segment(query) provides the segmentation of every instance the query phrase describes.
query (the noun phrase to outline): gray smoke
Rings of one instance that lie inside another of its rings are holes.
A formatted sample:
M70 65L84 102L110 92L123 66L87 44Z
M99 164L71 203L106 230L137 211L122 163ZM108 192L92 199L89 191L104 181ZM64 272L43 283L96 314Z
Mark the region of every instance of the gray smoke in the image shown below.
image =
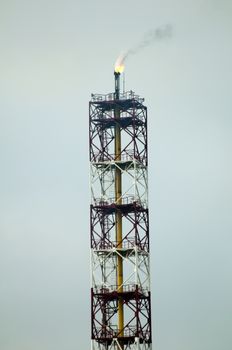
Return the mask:
M153 29L145 33L141 41L136 45L125 52L119 56L116 62L116 66L118 65L122 65L128 57L128 56L137 54L140 51L145 48L149 46L154 42L166 38L171 37L172 33L172 26L169 24L164 26Z

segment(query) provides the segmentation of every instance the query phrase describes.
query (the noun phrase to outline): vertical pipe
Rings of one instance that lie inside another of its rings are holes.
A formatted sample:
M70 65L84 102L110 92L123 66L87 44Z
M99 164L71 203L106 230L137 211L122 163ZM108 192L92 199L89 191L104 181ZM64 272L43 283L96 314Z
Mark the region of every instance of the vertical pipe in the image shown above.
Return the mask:
M115 127L115 160L117 161L121 160L121 135L120 124L116 121L120 119L120 111L119 107L115 107L114 116L116 120ZM122 198L121 200L122 190L122 181L121 170L117 167L115 167L115 200L116 204L122 204ZM118 248L122 248L122 216L121 212L118 208L116 211L116 242ZM119 293L123 292L123 260L121 256L117 256L117 289ZM123 337L124 319L123 300L121 295L118 300L118 325L119 335ZM118 100L120 96L120 73L115 73L115 100Z

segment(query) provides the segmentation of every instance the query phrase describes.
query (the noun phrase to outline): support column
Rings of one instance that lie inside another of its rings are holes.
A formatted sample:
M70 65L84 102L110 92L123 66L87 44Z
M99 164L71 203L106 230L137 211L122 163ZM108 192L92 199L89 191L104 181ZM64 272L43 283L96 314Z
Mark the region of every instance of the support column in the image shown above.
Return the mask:
M115 167L115 203L118 205L122 204L122 177L121 170L117 167ZM115 161L121 161L121 136L120 123L115 122ZM118 208L116 211L116 243L118 249L122 248L122 216L121 212ZM121 256L117 255L117 289L118 293L123 292L123 260ZM118 302L118 324L119 336L123 336L124 320L123 300L122 297L119 297ZM120 74L115 72L115 99L119 99ZM114 111L114 116L116 120L120 121L120 110L117 106Z

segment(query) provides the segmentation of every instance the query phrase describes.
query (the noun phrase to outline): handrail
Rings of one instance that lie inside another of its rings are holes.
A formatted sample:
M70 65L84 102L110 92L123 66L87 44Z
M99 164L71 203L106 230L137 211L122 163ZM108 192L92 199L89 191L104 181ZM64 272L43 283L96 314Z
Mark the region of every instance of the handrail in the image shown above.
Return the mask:
M94 292L100 294L106 294L118 291L118 286L116 285L111 285L106 287L100 286L95 286L94 288ZM135 292L137 287L136 284L128 284L120 287L120 292ZM142 287L138 286L138 292L143 294L147 294L148 292L148 287Z
M146 338L148 339L150 337L151 333L149 330L141 330L141 329L137 332L136 326L129 325L123 328L123 335L120 335L120 333L119 329L117 325L108 325L103 327L98 327L94 330L96 330L96 337L99 338L104 338L123 337L131 337L138 336L142 338Z
M103 240L105 241L100 240L96 241L95 240L94 247L99 250L105 249L107 250L115 248L116 248L116 250L120 243L122 249L133 249L137 246L140 250L147 251L148 249L148 243L143 243L137 242L136 244L135 240L125 238L119 243L115 241L109 241Z
M136 95L132 90L122 93L120 93L119 98L119 100L133 100L137 102L142 103L144 102L144 98L139 97L139 95ZM109 93L107 94L93 94L91 95L93 103L94 102L109 101L107 102L115 101L115 94L113 93Z
M113 162L111 161L117 162L134 161L138 161L139 163L143 163L143 161L146 161L146 155L143 154L141 157L139 154L134 154L134 152L132 151L123 151L118 158L115 159L115 154L108 153L106 154L98 153L94 153L92 157L95 161L96 162Z
M142 201L134 196L132 194L131 196L121 197L120 199L120 203L117 203L117 202L115 197L107 198L108 199L102 198L94 198L94 200L93 201L95 206L108 206L113 204L118 205L124 205L133 204L146 208L146 201Z

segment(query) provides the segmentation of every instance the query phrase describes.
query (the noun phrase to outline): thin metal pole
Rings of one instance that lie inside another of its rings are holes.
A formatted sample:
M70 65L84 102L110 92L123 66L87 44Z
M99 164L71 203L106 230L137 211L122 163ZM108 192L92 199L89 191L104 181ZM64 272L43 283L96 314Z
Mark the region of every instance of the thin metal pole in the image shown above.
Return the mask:
M123 72L123 94L125 94L125 72Z

